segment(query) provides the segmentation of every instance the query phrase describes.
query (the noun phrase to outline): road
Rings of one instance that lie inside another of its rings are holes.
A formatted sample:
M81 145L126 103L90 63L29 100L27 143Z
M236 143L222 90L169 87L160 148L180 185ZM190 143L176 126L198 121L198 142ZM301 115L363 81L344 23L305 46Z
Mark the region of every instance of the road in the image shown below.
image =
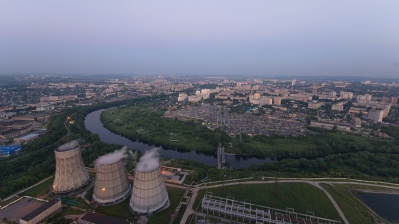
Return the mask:
M296 179L284 180L278 180L278 183L306 183L316 187L323 191L336 209L341 218L345 224L349 224L349 223L344 214L334 199L320 184L346 184L366 186L380 187L399 190L399 186L390 186L378 184L368 183L363 183L351 181L325 181L321 180L317 181ZM189 215L194 213L193 205L199 191L201 187L196 187L192 188L193 194L188 205L186 210L182 218L181 223L185 224L188 220ZM271 180L269 181L255 181L235 182L206 186L207 189L211 188L215 188L223 186L239 185L248 184L272 184L276 183L276 180Z

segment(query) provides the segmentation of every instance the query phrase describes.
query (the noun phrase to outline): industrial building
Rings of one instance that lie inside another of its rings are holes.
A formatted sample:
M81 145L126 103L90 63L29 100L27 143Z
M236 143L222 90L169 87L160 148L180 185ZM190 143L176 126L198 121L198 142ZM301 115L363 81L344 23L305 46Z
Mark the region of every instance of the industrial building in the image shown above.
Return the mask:
M21 150L22 148L22 146L0 146L0 155L7 156L15 153Z
M52 199L52 200L44 204L19 220L19 224L36 224L48 217L58 210L61 209L62 205L61 201L57 199Z
M169 206L169 198L165 186L159 163L158 158L153 157L158 155L156 151L151 151L143 155L136 167L131 199L130 200L130 207L131 211L144 214L152 213L156 211Z
M68 194L85 187L90 183L91 179L89 174L85 167L82 158L79 144L76 140L65 144L59 147L55 150L56 168L55 176L53 184L51 187L51 191L56 194Z
M123 159L119 159L119 160L110 164L103 162L102 164L100 156L99 162L96 165L96 177L93 198L98 204L103 205L110 205L115 204L122 201L128 197L131 192L131 185L128 180L127 172L123 163Z

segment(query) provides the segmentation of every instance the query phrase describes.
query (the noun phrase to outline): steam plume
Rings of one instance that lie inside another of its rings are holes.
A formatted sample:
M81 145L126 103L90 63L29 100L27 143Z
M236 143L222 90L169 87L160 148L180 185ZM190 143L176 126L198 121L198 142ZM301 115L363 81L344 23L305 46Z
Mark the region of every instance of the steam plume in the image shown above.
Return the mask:
M75 148L79 146L79 144L77 140L72 140L74 141L69 142L58 147L58 151L67 151Z
M119 150L117 150L113 152L102 156L97 159L96 162L97 165L101 164L102 165L107 165L112 164L119 161L120 159L125 158L129 155L127 154L131 151L128 151L126 146L125 146Z
M158 148L153 148L145 153L140 159L139 162L136 167L137 171L144 172L150 172L158 168L159 166L159 157Z

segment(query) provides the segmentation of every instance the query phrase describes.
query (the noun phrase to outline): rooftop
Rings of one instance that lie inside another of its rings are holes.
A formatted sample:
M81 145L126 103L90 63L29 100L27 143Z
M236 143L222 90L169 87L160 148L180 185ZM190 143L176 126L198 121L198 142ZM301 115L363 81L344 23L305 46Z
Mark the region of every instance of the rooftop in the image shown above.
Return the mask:
M22 220L28 221L34 218L44 211L48 209L59 202L59 200L57 199L53 199L48 202L44 204L38 208L34 210L22 218Z

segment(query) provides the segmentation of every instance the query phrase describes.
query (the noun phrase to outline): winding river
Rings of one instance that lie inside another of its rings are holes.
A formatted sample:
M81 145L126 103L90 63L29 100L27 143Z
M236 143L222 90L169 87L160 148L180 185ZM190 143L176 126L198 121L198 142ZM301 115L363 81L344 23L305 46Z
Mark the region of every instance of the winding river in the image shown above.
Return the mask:
M100 114L107 109L102 109L93 112L87 115L85 119L85 125L86 129L93 133L98 134L101 140L106 143L113 144L117 144L126 146L130 148L139 150L143 152L150 149L154 147L153 145L144 144L137 141L132 141L127 138L113 133L104 127L100 119ZM215 154L209 154L191 151L186 151L167 149L161 147L159 151L160 155L165 158L172 158L190 160L197 161L210 166L217 166L217 161ZM246 168L252 165L256 165L271 162L273 161L269 158L263 158L244 156L230 155L226 155L225 158L227 166L234 168Z

